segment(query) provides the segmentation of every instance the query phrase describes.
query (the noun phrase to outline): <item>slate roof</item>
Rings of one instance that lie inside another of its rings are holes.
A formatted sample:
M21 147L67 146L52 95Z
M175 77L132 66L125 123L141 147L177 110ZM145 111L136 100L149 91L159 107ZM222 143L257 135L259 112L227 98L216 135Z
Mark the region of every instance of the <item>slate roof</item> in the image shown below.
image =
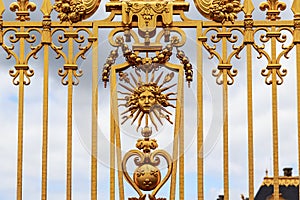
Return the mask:
M279 193L281 194L280 199L285 200L299 200L299 177L297 176L292 176L291 169L292 168L285 168L284 171L284 176L279 176ZM273 177L268 177L268 175L266 175L261 186L254 199L255 200L272 200L274 181Z

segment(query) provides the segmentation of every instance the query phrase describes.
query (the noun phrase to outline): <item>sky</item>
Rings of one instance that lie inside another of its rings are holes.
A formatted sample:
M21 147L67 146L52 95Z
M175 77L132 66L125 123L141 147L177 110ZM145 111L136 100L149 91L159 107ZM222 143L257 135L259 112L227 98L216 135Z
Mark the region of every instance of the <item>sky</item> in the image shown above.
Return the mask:
M31 60L30 65L36 73L31 79L31 84L25 88L24 148L23 193L24 200L40 199L41 186L41 168L43 76L43 53L39 52L37 60ZM247 154L247 91L245 51L241 51L241 60L233 60L233 67L239 70L234 85L229 87L229 117L230 199L239 199L241 193L247 196L248 190ZM205 174L205 200L216 199L218 195L223 193L222 156L222 87L215 84L215 79L210 73L218 64L215 58L211 60L207 59L208 54L204 52L203 57L204 94ZM0 80L0 132L1 136L0 145L0 200L16 199L17 126L18 100L18 87L14 86L8 72L14 65L14 60L5 60L6 53L1 49ZM63 86L57 72L63 65L62 60L54 60L50 61L49 84L49 151L48 186L48 200L65 198L66 149L67 87ZM91 95L91 55L88 51L86 60L77 62L85 74L80 79L80 84L74 88L73 151L73 200L89 199L90 195L90 169ZM261 71L267 64L265 59L256 59L257 55L253 50L253 98L254 126L255 176L255 191L258 190L267 169L272 176L272 136L271 87L264 83L264 77L260 76ZM284 84L278 87L279 125L279 169L282 176L281 168L288 167L294 167L293 174L298 175L297 158L297 129L295 49L290 52L290 60L281 60L282 66L288 70L288 74L284 79ZM185 84L185 173L186 199L196 199L197 195L196 160L196 103L196 79L188 89ZM109 191L109 89L103 89L103 83L99 82L99 122L98 189L99 199L108 199ZM190 59L196 71L197 45L195 41L196 35L195 30L187 30L187 44L182 48ZM172 143L168 134L174 129L165 122L159 132L155 134L160 148L170 150ZM140 137L132 133L132 129L125 125L122 130L122 149L123 153L135 147L135 140ZM100 30L99 49L99 64L101 67L112 48L107 45L108 30ZM203 19L197 11L194 5L190 1L190 11L186 14L189 18L199 20ZM103 19L106 15L103 0L98 11L90 20ZM292 13L289 9L292 1L287 2L287 10L282 13L282 19L292 19ZM42 16L39 10L40 2L32 1L37 3L38 8L31 16L33 20L41 20ZM256 9L253 14L253 18L262 20L266 17L264 13ZM3 20L14 20L14 14L7 8ZM130 196L137 195L125 182L126 194ZM158 195L167 197L168 182ZM4 1L6 8L13 1ZM253 0L256 8L261 1ZM52 19L57 21L55 11ZM122 58L118 58L116 62L123 62ZM238 19L242 19L244 14L240 14ZM55 57L53 51L50 56ZM257 35L255 40L259 43Z

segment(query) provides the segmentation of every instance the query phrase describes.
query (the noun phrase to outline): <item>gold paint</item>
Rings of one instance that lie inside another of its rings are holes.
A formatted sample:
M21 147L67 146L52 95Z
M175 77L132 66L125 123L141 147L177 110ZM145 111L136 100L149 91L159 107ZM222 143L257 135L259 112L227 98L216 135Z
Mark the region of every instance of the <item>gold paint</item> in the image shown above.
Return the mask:
M298 125L298 131L297 129L298 135L298 170L300 170L300 80L299 82L300 74L300 12L299 1L294 0L292 7L293 8L291 8L294 14L294 23L295 29L293 35L294 39L294 43L296 47L296 74L297 80L296 78L297 86L297 113L298 121L297 119ZM300 182L300 175L298 178L298 182ZM298 195L300 199L300 189Z
M98 153L98 92L98 84L99 80L98 75L98 40L93 41L92 52L92 73L93 71L92 78L92 142L91 153L92 151L91 160L91 200L97 200L97 195L98 175L97 165ZM94 37L98 38L98 27L93 27L93 29Z
M100 2L100 0L55 0L55 2L53 6L54 10L55 10L59 13L58 16L61 22L65 22L76 23L88 18L95 13L99 6Z
M243 5L241 5L239 0L217 1L219 0L194 0L194 2L199 12L205 17L214 21L223 23L227 21L234 23L234 20L237 19L237 14L242 11Z
M17 200L22 200L24 101L25 85L29 85L34 72L27 63L31 57L36 58L37 53L44 47L43 145L42 150L42 176L41 199L47 200L48 106L48 73L49 47L53 49L58 58L64 58L63 68L59 70L59 74L62 78L62 84L68 86L67 129L67 173L66 198L70 200L72 196L72 117L73 85L79 84L79 77L83 74L78 68L77 62L80 57L84 58L85 53L92 47L93 60L92 97L92 111L91 200L97 200L97 154L98 78L98 29L114 29L110 34L108 42L117 49L112 51L105 64L102 76L103 81L107 83L112 75L111 88L111 134L110 161L111 165L110 178L110 199L114 200L118 192L120 200L125 200L123 181L124 177L139 195L139 200L147 198L140 189L151 190L150 200L156 200L155 195L171 175L170 192L170 200L174 200L177 181L177 167L179 172L179 199L184 200L184 171L183 96L184 92L183 83L184 76L189 85L193 78L192 66L184 52L178 49L186 43L186 36L183 28L190 29L197 29L198 49L197 67L199 71L197 75L197 97L198 119L197 136L198 154L197 165L198 187L198 200L204 199L204 161L202 148L203 142L203 79L201 74L203 66L201 44L210 54L218 59L217 69L213 71L217 84L223 85L223 111L224 125L223 129L224 147L224 185L225 199L229 200L228 123L228 85L234 84L234 78L237 74L237 70L232 69L231 59L238 56L245 46L247 51L248 135L248 156L249 196L250 200L254 200L254 174L252 90L252 45L261 57L265 57L268 63L262 74L265 78L265 83L272 86L273 155L274 178L270 180L265 179L265 184L274 184L274 199L280 199L278 185L299 185L299 178L283 180L278 174L278 126L277 85L282 84L287 71L281 68L280 59L287 56L291 49L296 45L297 53L297 77L300 77L300 24L300 8L298 0L294 0L291 10L295 13L295 20L279 20L280 11L286 8L285 3L275 0L268 0L260 5L260 10L267 10L267 21L261 20L253 20L251 15L254 9L252 0L245 0L243 10L245 14L245 21L235 21L237 14L243 9L239 1L195 0L196 7L206 17L215 21L191 20L184 16L184 12L188 10L189 4L183 1L155 1L151 2L139 1L123 2L111 1L106 4L107 11L111 12L110 16L104 20L86 21L81 21L90 17L99 8L100 0L81 0L76 6L73 1L55 0L54 8L50 0L44 0L41 6L44 21L30 21L30 13L36 9L36 5L28 0L18 0L10 5L10 9L17 14L17 21L3 21L2 16L5 8L2 0L0 0L0 43L2 47L8 54L8 59L12 58L16 59L15 68L9 72L13 79L13 84L19 86L18 120ZM123 79L124 85L131 90L130 95L143 87L147 89L139 93L135 104L142 113L136 120L142 116L146 126L142 129L142 134L145 138L137 141L137 150L128 151L127 157L130 155L154 160L154 155L164 157L168 164L168 171L166 177L153 178L151 171L156 171L156 166L145 162L141 166L137 166L135 179L123 172L126 155L122 161L121 152L121 132L119 122L115 116L119 117L117 95L116 72ZM176 114L174 124L174 140L172 157L166 152L159 150L156 141L150 139L153 122L150 115L152 108L159 104L162 112L153 118L160 121L161 116L169 121L168 111L160 101L166 94L161 91L159 98L153 98L154 94L150 87L162 90L161 83L168 87L173 86L167 84L173 75L169 73L162 76L163 81L150 86L151 67L156 70L155 66L166 66L179 76L175 83L178 87L176 98L165 98L166 102L176 101ZM148 74L146 82L137 85L123 69L133 65L141 73ZM293 34L293 43L276 53L276 44L286 42L281 30L287 30ZM271 52L267 52L262 46L257 45L254 41L254 34L263 29L267 33L260 39L263 44L271 40ZM234 47L229 53L228 43L235 44L234 31L239 31L244 38L244 43ZM148 189L136 175L141 171L145 171L152 181ZM297 80L298 110L298 143L300 144L300 84ZM32 45L36 42L36 37L31 36L34 31L41 37L41 43L31 47L28 54L25 54L25 43ZM124 65L114 65L120 48L126 61ZM174 49L181 65L179 66L168 63ZM52 21L50 16L53 8L59 12L60 21ZM220 51L209 45L208 41L223 44ZM57 37L59 45L55 46L53 34L62 30L62 36ZM117 35L123 32L125 39L113 41ZM207 38L208 31L216 31L215 37ZM163 48L161 42L164 38L165 42L172 41L169 45ZM19 50L15 51L11 44L20 43ZM182 21L172 21L175 14L180 16ZM88 33L88 38L79 36L81 31ZM171 37L173 33L180 35L181 40ZM122 21L114 20L116 15L122 15ZM116 169L118 169L118 186L115 181ZM132 50L125 44L132 40ZM85 41L87 46L80 46L76 49L75 44L83 44ZM138 20L132 20L133 15L138 15ZM68 43L68 49L63 49L64 43ZM147 53L155 53L154 57L149 57ZM155 35L156 28L163 30ZM8 32L13 32L11 37L7 36ZM147 57L141 57L142 53L146 53ZM137 200L134 196L128 199ZM137 32L136 28L140 30L140 36ZM121 189L115 191L116 186ZM9 40L4 40L5 35ZM300 166L300 155L298 158Z
M203 58L202 41L206 42L204 41L206 40L201 40L202 36L202 27L197 27L197 50L198 54L197 61L197 110L197 125L198 123L197 132L197 183L198 195L197 193L198 200L200 200L204 199L204 149L203 136L204 138L203 129L203 64L202 62Z
M267 2L264 2L260 3L259 8L263 11L268 10L266 14L267 15L266 19L274 21L280 19L279 15L280 13L280 11L278 10L284 11L286 8L286 3L282 2L283 1L273 0L267 0Z
M278 184L286 187L291 186L293 186L298 187L299 185L299 177L293 177L279 176L278 179ZM263 181L262 186L270 186L275 184L275 179L272 177L265 177Z

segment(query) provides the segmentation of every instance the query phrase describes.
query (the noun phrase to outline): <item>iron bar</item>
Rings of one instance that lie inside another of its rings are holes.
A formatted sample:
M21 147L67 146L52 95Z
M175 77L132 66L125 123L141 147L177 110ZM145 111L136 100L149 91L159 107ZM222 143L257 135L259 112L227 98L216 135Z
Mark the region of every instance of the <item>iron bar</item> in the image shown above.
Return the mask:
M92 134L91 161L91 200L97 200L97 189L98 181L97 177L98 173L97 170L98 148L98 94L99 96L98 87L98 56L98 39L94 41L92 48ZM93 33L96 38L98 38L98 27L94 27L93 29Z
M204 198L204 180L203 176L204 170L203 172L204 156L203 134L203 61L203 57L202 42L199 40L197 40L197 50L198 54L197 59L197 126L197 176L197 180L198 200L203 200ZM197 38L201 37L202 35L202 27L197 27Z
M252 46L251 44L247 44L246 48L247 48L247 91L248 107L247 105L248 112L247 110L248 116L248 175L249 181L248 185L249 189L249 198L250 200L254 200L254 152L253 148L254 144L253 139L253 99L252 78Z
M172 156L173 160L173 168L171 176L170 196L170 200L175 200L176 183L177 167L177 166L179 155L178 146L179 148L179 135L182 130L180 125L181 123L182 102L179 100L177 100L176 105L176 111L175 122L174 133L173 148L173 152ZM184 74L183 76L183 71L181 68L178 73L178 79L177 98L180 99L182 98L183 92L183 80Z
M49 90L49 44L45 44L44 47L44 86L43 93L44 91L43 100L43 128L42 149L42 191L41 196L42 196L41 200L46 200L47 198L47 177L48 157L48 112L49 106L48 108Z

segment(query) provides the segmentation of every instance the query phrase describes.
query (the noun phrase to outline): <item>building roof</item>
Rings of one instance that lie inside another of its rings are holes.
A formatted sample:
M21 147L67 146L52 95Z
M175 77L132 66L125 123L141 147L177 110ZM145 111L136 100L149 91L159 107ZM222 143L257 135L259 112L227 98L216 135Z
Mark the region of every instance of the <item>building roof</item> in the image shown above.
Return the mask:
M285 175L279 177L279 191L281 195L279 200L299 200L299 176L292 176L291 172L291 170L289 174L285 172ZM271 200L273 199L272 195L273 193L274 179L273 177L268 177L268 175L266 175L261 186L254 199L257 200Z

